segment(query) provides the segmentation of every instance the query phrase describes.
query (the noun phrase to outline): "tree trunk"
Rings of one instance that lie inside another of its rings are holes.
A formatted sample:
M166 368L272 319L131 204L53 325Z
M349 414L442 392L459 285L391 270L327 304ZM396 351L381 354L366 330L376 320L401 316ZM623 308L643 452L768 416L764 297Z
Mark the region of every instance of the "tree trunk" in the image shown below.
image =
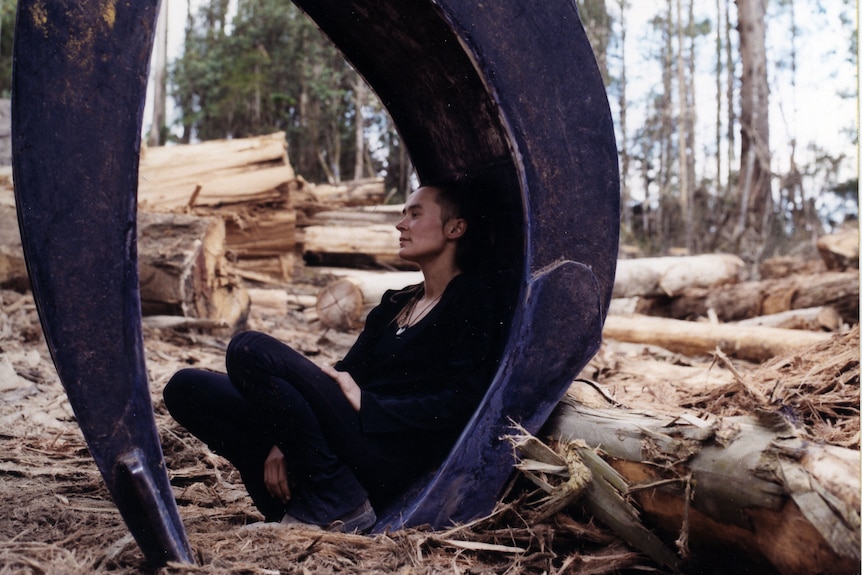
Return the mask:
M691 199L692 189L690 185L688 139L689 141L689 106L688 83L686 77L687 67L685 63L685 28L681 0L676 0L676 31L677 43L676 66L678 101L679 106L677 128L678 142L677 151L679 167L679 200L683 230L683 242L688 253L692 252L692 224Z
M835 332L839 330L844 323L840 315L834 307L828 306L821 306L775 313L739 321L736 325L749 326L760 326L802 330Z
M326 327L346 331L362 325L369 311L380 302L386 290L398 289L424 281L421 272L378 272L359 270L345 270L331 270L332 273L341 277L325 286L318 294L316 306L321 323Z
M740 49L743 70L740 93L741 151L741 161L738 179L739 214L735 236L739 241L747 231L753 232L744 247L752 248L754 242L760 242L765 231L770 209L771 187L768 81L765 39L765 22L766 0L736 0Z
M157 25L157 31L154 48L155 56L153 88L153 111L152 122L147 142L149 146L159 146L163 144L163 132L166 123L167 73L167 49L169 0L163 0L160 7Z
M149 211L175 211L197 206L213 206L250 201L270 201L282 199L282 187L295 179L295 174L287 159L285 134L281 132L252 138L211 141L192 145L150 148L141 154L138 197L139 206Z
M672 296L687 288L704 287L738 282L745 263L735 255L727 254L704 254L699 256L643 258L618 261L613 294L614 298L640 296Z
M611 35L610 21L605 0L578 0L578 11L592 47L605 85L609 84L608 57L608 47Z
M361 180L364 176L365 152L365 144L363 114L362 110L365 100L365 83L361 76L357 74L354 84L354 107L355 111L354 126L355 151L354 160L354 169L353 180Z
M221 218L203 218L178 214L158 214L138 213L138 254L142 311L146 315L172 315L218 321L229 327L237 327L246 321L250 306L248 294L234 279L227 274L224 248L225 228Z
M663 90L660 103L661 109L661 125L659 139L661 154L659 165L657 214L658 234L660 251L664 252L670 241L670 234L668 222L668 212L666 208L671 197L671 183L673 175L673 111L672 101L673 87L674 51L673 46L673 17L672 0L667 0L666 9L665 28L663 32L664 38L662 82Z
M845 231L820 237L815 244L827 269L841 271L852 269L859 269L859 247L860 237L858 227Z
M340 267L373 268L415 269L415 265L401 259L398 255L398 232L393 226L346 227L324 226L309 226L302 229L302 254L308 264Z
M349 206L361 206L378 205L383 202L385 194L383 178L372 177L354 181L344 182L337 184L316 184L311 187L311 193L320 202L329 204L334 207L338 205Z
M683 319L707 317L711 309L720 321L730 322L795 309L825 306L832 306L839 312L846 323L851 325L859 322L859 272L827 272L821 274L792 276L785 278L740 283L736 285L715 286L708 289L696 288L681 290L676 296L668 298L642 298L638 303L637 312L649 315Z
M791 350L821 342L830 338L830 334L787 329L731 324L714 324L635 315L608 315L603 330L603 337L625 342L656 345L675 352L690 356L708 355L718 348L728 356L755 362L760 362Z
M690 415L667 417L611 407L582 389L585 384L575 384L570 396L561 401L541 433L543 437L566 442L581 440L595 449L625 478L621 494L636 500L645 522L677 541L683 555L691 550L692 556L713 567L710 572L738 571L792 575L808 575L814 573L858 573L860 557L859 518L860 497L859 452L803 440L778 412L754 416L703 420Z
M633 233L632 226L632 216L630 203L631 193L629 186L629 180L631 160L629 148L627 116L627 82L625 49L626 51L626 12L627 0L618 0L620 26L619 41L620 66L618 83L619 95L618 99L619 109L620 135L619 149L621 170L621 214L624 234L629 235Z

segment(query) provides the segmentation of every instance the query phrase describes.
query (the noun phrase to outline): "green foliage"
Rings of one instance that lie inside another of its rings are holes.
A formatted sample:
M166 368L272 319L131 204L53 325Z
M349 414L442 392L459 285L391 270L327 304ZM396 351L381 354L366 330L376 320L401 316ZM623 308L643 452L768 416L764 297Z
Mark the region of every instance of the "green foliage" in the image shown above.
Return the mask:
M311 181L338 180L353 164L355 122L364 118L355 108L353 92L357 74L314 25L293 4L279 0L238 0L236 15L228 22L226 0L210 0L187 25L184 55L174 63L171 72L173 95L181 112L182 140L197 138L203 140L250 136L285 130L288 139L291 161L300 174ZM380 169L385 161L384 157L375 168Z
M12 77L12 64L13 38L15 19L17 8L17 0L10 0L12 1L0 2L0 97L5 98L9 98L11 93Z

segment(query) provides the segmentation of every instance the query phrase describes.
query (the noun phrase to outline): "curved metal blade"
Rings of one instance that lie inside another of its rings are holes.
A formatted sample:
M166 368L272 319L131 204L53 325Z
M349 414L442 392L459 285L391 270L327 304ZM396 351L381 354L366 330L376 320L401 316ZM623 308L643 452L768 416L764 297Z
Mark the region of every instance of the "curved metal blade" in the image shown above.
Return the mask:
M169 560L191 562L191 553L166 473L152 408L144 362L136 249L136 197L141 123L158 0L19 0L15 34L12 105L13 172L21 236L32 287L49 350L91 452L122 515L150 563L163 564Z
M619 238L619 169L612 119L602 79L574 2L527 2L515 0L294 0L339 47L385 103L423 181L466 175L496 233L497 245L489 266L499 272L501 298L512 311L510 336L495 378L475 416L439 470L389 508L378 510L377 530L426 523L436 527L490 513L514 466L511 446L499 439L513 419L535 434L576 375L597 349L612 292Z

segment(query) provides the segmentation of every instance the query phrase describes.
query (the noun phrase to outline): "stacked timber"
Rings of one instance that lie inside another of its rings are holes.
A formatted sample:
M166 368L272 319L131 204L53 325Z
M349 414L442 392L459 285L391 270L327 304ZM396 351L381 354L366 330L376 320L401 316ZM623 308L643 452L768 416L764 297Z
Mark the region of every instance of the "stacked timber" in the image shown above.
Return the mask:
M150 148L142 151L140 164L138 202L140 211L155 213L185 213L202 217L217 217L224 221L226 254L239 272L259 273L286 279L290 277L294 263L296 247L296 214L290 204L291 192L305 185L295 174L288 161L285 133L280 133L243 139L209 141L200 144Z
M138 214L138 257L142 311L145 316L178 316L199 321L210 327L235 328L244 322L249 312L249 296L228 268L224 250L225 227L220 218L205 218L183 214L151 214L143 212ZM14 205L8 205L0 200L0 287L24 291L29 288L29 284Z
M213 321L212 325L230 328L242 325L248 316L250 305L248 293L228 270L224 251L225 226L220 218L206 218L181 214L152 214L143 212L138 214L138 256L142 313L147 316L177 316Z
M204 217L219 217L225 221L226 251L237 273L249 278L289 281L301 257L313 264L345 264L357 259L370 266L389 266L401 263L393 254L397 247L397 239L390 238L395 231L375 229L373 211L357 209L358 216L369 215L371 223L361 224L356 220L334 230L321 229L321 214L365 206L379 205L385 197L382 178L370 178L336 184L312 184L297 176L289 163L285 133L240 139L210 141L198 144L144 149L140 161L139 210L160 213L186 213Z

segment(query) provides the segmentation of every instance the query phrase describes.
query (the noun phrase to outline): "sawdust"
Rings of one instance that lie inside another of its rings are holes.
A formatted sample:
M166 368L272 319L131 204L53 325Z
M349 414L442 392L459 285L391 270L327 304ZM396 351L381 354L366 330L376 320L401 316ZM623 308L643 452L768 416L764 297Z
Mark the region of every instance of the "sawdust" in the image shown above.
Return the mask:
M175 494L197 562L196 566L172 565L157 571L161 574L380 573L609 573L664 572L643 555L634 551L573 506L542 521L535 521L536 503L522 480L511 484L510 494L488 518L441 533L416 528L368 537L263 525L230 464L209 452L166 414L160 392L171 374L187 365L223 370L223 352L231 334L212 331L145 328L145 348L156 418ZM0 534L0 575L15 573L114 574L151 573L112 503L75 421L45 346L31 295L0 290ZM792 409L813 436L853 448L859 446L859 328L832 344L758 366L734 363L735 372L714 358L690 359L646 346L629 346L607 341L582 376L596 380L624 405L667 411L686 409L726 414L763 407L746 390L756 387L772 409ZM343 355L357 335L322 330L312 310L293 304L281 314L253 308L248 327L275 334L321 363L330 363Z

